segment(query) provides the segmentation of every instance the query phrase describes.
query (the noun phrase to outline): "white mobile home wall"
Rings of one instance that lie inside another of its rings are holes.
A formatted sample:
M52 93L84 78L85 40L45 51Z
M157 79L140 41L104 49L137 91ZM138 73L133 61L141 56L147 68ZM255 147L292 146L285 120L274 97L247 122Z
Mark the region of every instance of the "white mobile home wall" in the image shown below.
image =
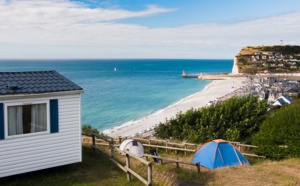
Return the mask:
M67 95L47 97L31 98L21 98L6 100L8 99L2 100L0 99L1 103L23 102L42 101L53 99L58 99L59 132L57 133L36 134L27 136L17 136L14 138L5 138L4 140L0 140L0 177L3 177L39 170L74 163L82 161L81 130L81 95L77 93L74 95Z

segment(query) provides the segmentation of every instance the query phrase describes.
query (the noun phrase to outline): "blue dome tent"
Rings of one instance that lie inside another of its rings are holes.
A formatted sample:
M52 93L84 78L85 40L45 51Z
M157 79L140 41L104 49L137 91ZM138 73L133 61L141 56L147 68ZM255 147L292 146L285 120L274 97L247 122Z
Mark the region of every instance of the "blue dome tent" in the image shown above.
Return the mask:
M250 165L246 158L243 156L241 152L228 142L224 140L220 139L216 140L214 140L205 144L199 148L200 149L196 152L192 161L193 163L197 163L200 162L200 165L208 168L213 170L214 169L222 167L238 166L245 165Z

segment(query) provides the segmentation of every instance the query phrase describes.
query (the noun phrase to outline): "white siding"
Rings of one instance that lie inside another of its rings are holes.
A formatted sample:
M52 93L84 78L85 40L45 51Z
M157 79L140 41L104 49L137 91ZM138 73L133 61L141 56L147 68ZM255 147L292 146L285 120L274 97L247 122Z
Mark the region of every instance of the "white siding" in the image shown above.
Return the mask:
M58 97L40 98L38 100L58 99L59 111L59 133L36 134L38 135L21 136L14 138L8 138L0 141L0 177L3 177L17 174L54 167L78 162L82 162L81 141L81 98L79 94L75 95L71 95ZM15 101L33 101L38 99L31 99L29 100L23 99ZM5 103L12 103L14 100L1 102Z

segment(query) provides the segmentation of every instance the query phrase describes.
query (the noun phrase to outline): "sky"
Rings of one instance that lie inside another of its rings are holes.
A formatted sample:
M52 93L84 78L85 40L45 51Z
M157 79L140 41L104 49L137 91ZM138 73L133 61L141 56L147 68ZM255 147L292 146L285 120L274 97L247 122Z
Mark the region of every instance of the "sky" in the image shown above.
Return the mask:
M146 58L191 59L233 59L243 46L270 45L279 45L281 39L285 45L300 45L300 0L253 0L249 1L235 0L99 0L0 0L0 59L101 59L105 58L118 59Z

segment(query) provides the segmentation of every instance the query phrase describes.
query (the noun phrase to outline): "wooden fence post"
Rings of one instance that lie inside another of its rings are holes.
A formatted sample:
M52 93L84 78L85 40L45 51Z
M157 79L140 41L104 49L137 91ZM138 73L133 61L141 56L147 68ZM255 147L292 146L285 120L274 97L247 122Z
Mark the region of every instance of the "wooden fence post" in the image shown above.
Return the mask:
M169 147L168 146L168 141L166 141L166 147ZM167 148L166 148L166 152L168 152Z
M130 167L130 158L129 154L126 153L126 165L129 169ZM130 183L131 181L131 174L128 170L127 172L127 179Z
M119 139L119 144L121 144L121 141L122 139L120 135L118 139Z
M198 163L200 162L196 163L196 167L197 167L198 174L200 174L200 163Z
M148 186L152 186L152 163L150 162L148 166Z
M111 158L115 157L114 156L114 142L112 138L111 141L109 144L109 145L111 149Z
M185 149L187 149L186 143L184 146L185 146ZM185 157L186 155L186 150L185 152Z
M95 153L95 146L96 148L95 141L95 136L92 132L92 142L93 146L92 144L93 148L93 153Z

